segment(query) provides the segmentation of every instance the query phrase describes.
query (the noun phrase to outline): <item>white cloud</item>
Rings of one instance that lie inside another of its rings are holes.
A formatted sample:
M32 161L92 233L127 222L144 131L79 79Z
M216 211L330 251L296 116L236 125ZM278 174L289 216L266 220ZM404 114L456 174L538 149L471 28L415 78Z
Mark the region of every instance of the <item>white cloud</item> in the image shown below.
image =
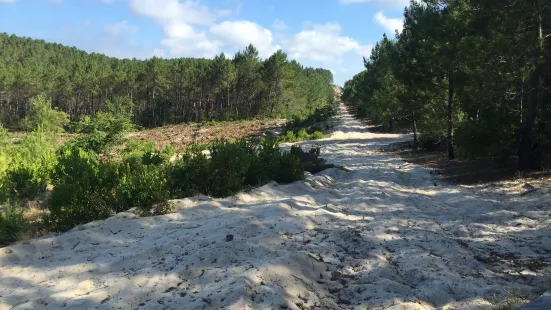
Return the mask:
M394 34L397 29L399 33L401 33L403 29L403 19L399 18L390 18L384 15L382 11L380 11L375 15L374 20L380 25L384 27L388 35L394 35Z
M221 48L220 43L209 39L205 32L196 30L191 25L183 23L175 23L164 26L165 38L161 41L164 46L168 48L169 54L173 57L179 57L183 56L192 57L200 57L211 58L220 52Z
M177 0L129 0L131 9L138 14L152 18L158 23L163 24L183 23L208 25L215 21L216 17L215 11L214 13L206 6L199 3L201 2L188 0L188 1L181 2Z
M152 55L163 57L200 57L211 58L222 52L228 55L244 48L249 44L253 44L258 50L261 58L267 58L282 45L284 50L288 53L290 58L295 59L308 66L325 67L335 73L335 82L343 84L345 79L353 72L361 71L363 67L362 57L369 57L372 47L342 34L341 26L337 23L330 23L315 25L307 22L299 32L290 33L288 26L281 20L276 19L270 26L271 30L250 20L231 20L225 19L231 12L227 10L218 10L207 6L200 0L126 0L133 13L148 18L161 27L163 35L160 45L153 50ZM99 0L105 2L122 1L124 0ZM379 2L383 0L374 0Z
M211 58L223 51L236 51L252 43L259 51L261 57L267 57L279 47L273 44L274 39L271 31L251 21L225 21L217 23L218 19L231 14L230 10L218 10L212 9L197 0L187 0L183 1L173 0L128 0L130 7L136 14L150 18L162 28L164 35L161 43L167 50L169 55L173 57L202 57Z
M221 23L210 26L210 32L220 43L222 48L228 49L242 48L250 44L252 44L258 49L260 57L267 58L276 51L280 46L273 46L273 36L271 31L257 24L250 21L225 21Z
M347 36L340 35L341 27L338 23L328 23L323 25L317 25L309 26L294 36L294 38L287 44L291 57L299 60L301 59L315 61L325 65L338 65L342 64L345 55L349 53L354 53L358 56L369 56L371 46L361 44L357 41Z
M403 8L409 5L410 1L411 0L340 0L338 1L342 4L364 3L373 3L377 4L381 6L394 7L399 7Z
M122 34L129 32L136 32L140 29L136 26L132 25L129 24L127 20L123 20L123 21L117 23L109 24L105 25L104 30L108 33L114 36L119 36Z
M10 3L15 3L17 0L0 0L0 3L7 3L12 4Z

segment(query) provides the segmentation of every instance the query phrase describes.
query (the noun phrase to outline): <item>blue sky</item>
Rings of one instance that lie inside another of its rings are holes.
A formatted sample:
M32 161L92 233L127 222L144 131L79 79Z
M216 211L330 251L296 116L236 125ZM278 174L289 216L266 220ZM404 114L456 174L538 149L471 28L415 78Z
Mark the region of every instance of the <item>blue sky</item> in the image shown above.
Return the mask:
M336 83L341 85L348 79L363 69L362 56L369 56L371 48L385 33L391 36L401 28L403 10L409 0L0 0L0 32L42 39L112 56L144 59L154 56L169 58L176 57L211 57L222 52L231 55L251 43L257 47L262 57L266 57L279 48L288 53L289 57L309 66L322 67L333 71Z

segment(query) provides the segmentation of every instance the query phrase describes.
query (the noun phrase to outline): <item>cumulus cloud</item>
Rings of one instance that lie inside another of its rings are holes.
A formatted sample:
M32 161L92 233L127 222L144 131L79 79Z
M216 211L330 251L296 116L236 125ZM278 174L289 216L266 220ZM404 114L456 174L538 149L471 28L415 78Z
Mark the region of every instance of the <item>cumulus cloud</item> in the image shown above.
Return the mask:
M281 47L273 45L273 36L271 31L251 21L225 21L221 23L210 26L210 33L217 38L220 43L222 48L241 48L247 46L248 44L252 44L259 50L260 57L264 58L268 57Z
M382 11L380 11L375 15L374 20L386 30L387 34L392 35L394 34L396 30L400 33L402 32L403 28L403 19L399 18L390 18L384 15Z
M259 51L261 57L266 57L275 51L278 47L273 44L273 37L271 31L251 21L225 21L217 23L220 18L230 15L232 11L224 10L213 10L199 1L157 0L129 0L130 7L136 14L150 18L162 28L164 35L161 43L167 50L169 55L175 57L185 56L194 57L204 57L211 58L223 51L240 49L252 43Z
M292 58L310 60L319 62L325 65L340 65L343 61L345 55L349 53L354 53L359 56L368 56L372 46L361 44L357 41L347 36L341 35L341 26L337 23L328 23L321 25L312 25L308 26L300 32L295 35L290 42L286 42Z

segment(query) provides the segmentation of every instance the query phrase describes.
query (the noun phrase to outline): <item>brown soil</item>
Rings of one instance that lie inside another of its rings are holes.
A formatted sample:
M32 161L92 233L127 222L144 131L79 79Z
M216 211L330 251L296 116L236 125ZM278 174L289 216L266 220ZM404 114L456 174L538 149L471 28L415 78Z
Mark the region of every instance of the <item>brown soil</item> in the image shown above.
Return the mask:
M222 122L209 125L204 125L196 123L188 124L173 125L139 131L139 132L128 133L127 136L132 139L150 142L154 142L157 148L162 148L167 145L171 145L177 152L184 150L186 145L194 143L205 143L212 142L218 139L236 140L242 138L247 138L260 136L264 134L271 134L278 130L285 124L285 120L250 120L252 121L228 122Z
M250 121L222 122L211 124L192 123L188 124L172 125L127 133L126 136L133 140L150 142L154 142L157 148L162 148L169 144L177 151L181 151L185 149L185 145L195 143L206 143L214 141L218 139L226 139L231 141L243 138L257 137L266 134L274 133L282 128L285 124L287 120L248 120ZM56 145L60 145L68 140L77 136L76 134L64 133L54 135L54 141ZM23 131L12 131L7 134L17 143L27 134Z

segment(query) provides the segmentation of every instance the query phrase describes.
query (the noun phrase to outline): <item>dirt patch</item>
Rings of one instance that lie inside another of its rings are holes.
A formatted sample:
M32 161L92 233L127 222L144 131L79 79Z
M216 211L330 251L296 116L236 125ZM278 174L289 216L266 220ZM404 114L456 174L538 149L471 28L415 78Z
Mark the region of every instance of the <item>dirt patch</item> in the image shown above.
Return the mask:
M208 143L220 139L226 139L232 141L242 138L246 138L278 134L286 120L251 120L253 121L224 122L209 124L187 124L173 125L139 131L139 132L128 133L126 136L132 139L146 141L155 143L156 147L161 148L167 145L171 145L177 152L184 150L186 145L194 143Z

